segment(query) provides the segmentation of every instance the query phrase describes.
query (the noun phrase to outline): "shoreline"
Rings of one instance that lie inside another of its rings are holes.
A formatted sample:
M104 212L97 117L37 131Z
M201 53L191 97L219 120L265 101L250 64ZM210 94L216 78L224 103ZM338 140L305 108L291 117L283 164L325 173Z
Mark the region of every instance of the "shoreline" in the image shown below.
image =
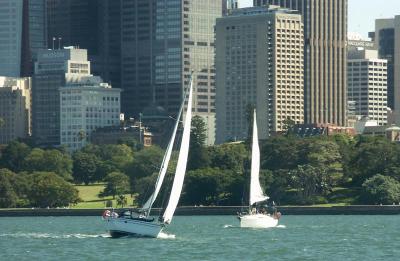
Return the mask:
M369 205L355 205L351 206L334 206L330 207L296 206L277 206L276 208L284 215L400 215L400 205L385 205L381 206ZM105 209L44 209L37 208L33 209L0 209L0 217L39 217L62 216L101 216ZM234 206L214 206L208 207L204 206L194 207L178 207L176 211L176 216L196 216L219 215L233 215L248 207ZM159 207L151 210L152 215L158 215L160 211Z

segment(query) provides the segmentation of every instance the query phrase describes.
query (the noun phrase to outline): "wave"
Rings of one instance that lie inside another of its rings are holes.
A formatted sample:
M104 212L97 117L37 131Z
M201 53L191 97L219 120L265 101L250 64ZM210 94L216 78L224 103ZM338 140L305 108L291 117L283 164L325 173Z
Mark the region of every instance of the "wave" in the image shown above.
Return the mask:
M0 234L0 237L24 238L43 239L43 238L60 239L66 239L75 238L79 239L96 238L107 238L111 236L107 234L94 235L88 234L79 234L81 233L73 234L61 234L39 233L24 233L20 232L18 233L10 233Z
M286 228L286 226L284 225L278 225L275 227L280 228Z
M223 229L224 228L234 228L236 226L230 225L224 225Z
M158 236L157 238L162 239L175 239L176 237L176 236L172 234L168 234L163 232L161 232Z

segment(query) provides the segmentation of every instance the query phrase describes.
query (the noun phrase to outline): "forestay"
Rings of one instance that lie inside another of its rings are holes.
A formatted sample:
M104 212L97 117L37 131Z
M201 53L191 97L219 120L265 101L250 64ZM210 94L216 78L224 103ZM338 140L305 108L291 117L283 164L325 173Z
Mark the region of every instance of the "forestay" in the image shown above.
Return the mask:
M184 103L185 99L183 99L180 110L179 110L176 121L171 138L167 147L166 154L165 152L164 156L158 177L155 187L155 189L153 193L147 201L143 206L142 209L147 210L147 215L151 214L150 213L149 209L150 210L157 197L168 169L168 165L171 157L174 144L177 131L180 120L184 106Z

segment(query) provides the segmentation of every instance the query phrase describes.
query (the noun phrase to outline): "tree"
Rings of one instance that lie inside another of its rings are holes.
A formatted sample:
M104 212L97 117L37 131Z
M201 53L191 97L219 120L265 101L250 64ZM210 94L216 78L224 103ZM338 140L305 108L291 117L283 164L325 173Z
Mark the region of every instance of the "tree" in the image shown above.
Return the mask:
M14 188L12 179L15 179L16 174L10 171L11 170L4 169L0 169L0 208L10 208L15 207L17 206L18 196Z
M385 176L378 174L368 179L362 185L363 190L362 199L363 203L372 204L390 204L400 202L400 183L396 180L390 177Z
M31 148L25 144L17 141L11 141L7 146L2 153L2 155L0 163L1 166L15 172L19 172L23 170L23 164L24 160L30 152Z
M30 184L30 189L28 193L28 196L31 202L31 205L37 207L62 207L69 206L69 204L75 204L80 201L78 191L74 186L66 181L54 172L35 172L27 176Z
M127 199L125 195L118 195L117 200L117 206L121 206L123 209L127 204Z
M132 149L128 146L124 144L119 144L121 145L107 145L103 147L100 154L104 164L111 166L108 168L113 169L119 171L124 172L133 161L133 153Z
M206 131L207 131L205 122L203 120L200 116L197 115L192 118L191 125L190 142L190 146L188 158L188 170L192 170L207 167L209 163L209 158L205 146L206 136L207 138Z
M48 172L53 172L57 174L66 180L72 180L72 172L73 162L70 155L66 153L62 153L61 151L55 149L45 150L39 148L35 148L28 154L24 160L23 165L23 169L29 172L39 171Z
M225 144L214 146L209 148L210 161L210 165L212 168L229 169L233 171L243 173L244 161L248 158L248 153L243 142L239 144Z
M400 151L399 146L388 141L384 138L376 138L372 140L363 140L358 142L354 156L350 162L349 172L351 173L351 177L354 185L361 185L366 179L370 178L378 173L389 173L394 169L400 167L399 157Z
M90 154L82 152L78 152L74 154L73 159L73 177L75 182L78 183L85 183L86 186L90 183L100 180L98 176L98 167L101 163L97 156L93 155L95 154Z
M130 189L130 186L129 177L122 173L118 172L112 172L106 176L105 180L107 183L105 188L100 194L102 197L107 196L113 196L114 199L116 195L122 195L126 193L129 193Z
M235 205L240 204L243 190L243 177L240 173L236 173L231 170L223 170L216 168L207 168L205 169L198 169L193 171L189 171L186 178L182 200L184 204L195 205Z
M140 151L135 154L135 157L131 164L129 164L127 172L131 178L133 182L135 179L147 176L151 176L154 173L159 171L160 166L163 156L163 151L159 147L155 146L150 146L152 147L147 147Z

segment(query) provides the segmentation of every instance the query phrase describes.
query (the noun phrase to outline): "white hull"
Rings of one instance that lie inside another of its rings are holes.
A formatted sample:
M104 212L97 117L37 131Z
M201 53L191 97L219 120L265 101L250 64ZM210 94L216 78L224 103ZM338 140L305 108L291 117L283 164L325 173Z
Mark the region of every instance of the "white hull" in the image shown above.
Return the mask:
M246 215L240 216L238 217L240 221L240 227L247 228L267 228L276 227L278 224L278 219L272 216L263 214L252 214L250 215Z
M147 222L133 219L125 218L118 218L107 217L105 220L107 229L113 237L117 237L126 235L130 235L144 237L151 237L156 238L163 229L163 225L155 222Z

